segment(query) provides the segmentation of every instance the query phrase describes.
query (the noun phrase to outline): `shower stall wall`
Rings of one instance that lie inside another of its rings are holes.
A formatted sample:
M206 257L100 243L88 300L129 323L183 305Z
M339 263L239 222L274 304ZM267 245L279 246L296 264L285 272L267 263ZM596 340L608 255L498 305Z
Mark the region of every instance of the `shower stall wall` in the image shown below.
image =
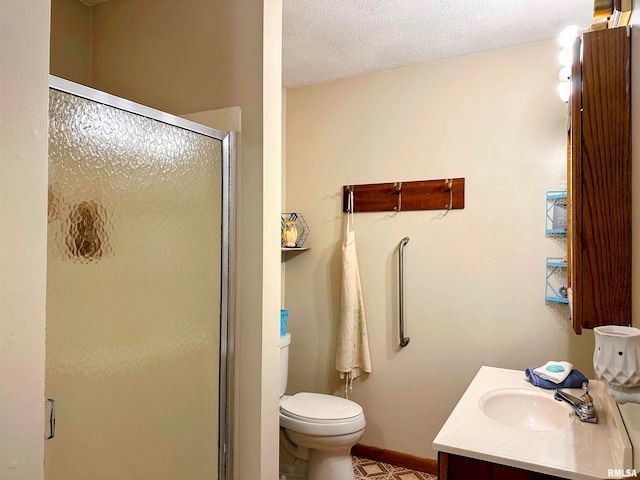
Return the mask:
M45 476L47 480L160 480L228 478L230 417L230 306L231 158L233 154L233 136L58 78L50 78L48 261L46 348L47 437L45 445Z

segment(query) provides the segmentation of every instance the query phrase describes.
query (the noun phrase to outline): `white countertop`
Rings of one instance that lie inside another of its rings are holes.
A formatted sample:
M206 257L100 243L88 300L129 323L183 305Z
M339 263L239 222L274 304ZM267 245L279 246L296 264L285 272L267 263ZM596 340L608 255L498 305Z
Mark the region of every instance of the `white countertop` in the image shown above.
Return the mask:
M608 393L606 383L590 379L589 386L598 419L598 424L581 422L567 403L563 402L572 418L571 422L562 429L546 431L527 430L502 424L486 416L480 408L480 397L493 390L511 388L526 389L545 394L553 399L554 391L533 386L525 379L524 372L483 366L471 383L433 442L434 450L576 480L588 480L608 478L608 469L623 469L632 468L632 452L630 442L623 425L617 405ZM582 393L581 389L563 389L578 398Z

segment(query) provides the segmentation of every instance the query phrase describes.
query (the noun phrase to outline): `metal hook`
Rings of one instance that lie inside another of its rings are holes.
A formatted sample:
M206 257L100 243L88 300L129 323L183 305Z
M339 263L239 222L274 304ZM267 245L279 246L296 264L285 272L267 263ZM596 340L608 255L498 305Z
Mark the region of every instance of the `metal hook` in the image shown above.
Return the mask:
M452 209L453 201L453 190L452 192L453 184L453 179L446 179L445 182L447 189L449 193L449 203L447 207L447 211Z
M347 212L345 213L354 213L354 188L351 184L346 186L347 198Z
M394 208L395 211L400 212L402 207L402 202L401 198L402 198L401 194L402 190L402 182L395 182L394 184L396 192L398 195L398 203L397 207Z

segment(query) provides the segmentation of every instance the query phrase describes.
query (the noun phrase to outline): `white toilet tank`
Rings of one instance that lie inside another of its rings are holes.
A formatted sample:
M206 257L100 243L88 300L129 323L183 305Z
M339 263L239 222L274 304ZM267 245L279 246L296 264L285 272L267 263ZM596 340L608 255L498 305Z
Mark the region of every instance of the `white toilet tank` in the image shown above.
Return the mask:
M291 337L290 333L286 333L285 335L280 337L280 397L282 397L286 391L288 378L288 368L289 350L289 346L291 342Z

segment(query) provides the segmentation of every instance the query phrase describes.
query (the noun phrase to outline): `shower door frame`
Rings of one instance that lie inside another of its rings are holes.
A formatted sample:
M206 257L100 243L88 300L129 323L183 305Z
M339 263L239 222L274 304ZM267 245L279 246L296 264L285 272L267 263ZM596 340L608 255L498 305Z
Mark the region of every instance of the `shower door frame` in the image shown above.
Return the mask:
M234 132L223 132L162 111L115 96L53 75L49 75L49 88L66 93L177 127L198 133L221 141L222 180L221 219L221 282L220 315L219 373L218 464L218 480L229 480L231 476L232 442L232 389L234 344L233 313L233 257L233 236L235 221L233 212L234 198L233 180L235 176L236 137Z

